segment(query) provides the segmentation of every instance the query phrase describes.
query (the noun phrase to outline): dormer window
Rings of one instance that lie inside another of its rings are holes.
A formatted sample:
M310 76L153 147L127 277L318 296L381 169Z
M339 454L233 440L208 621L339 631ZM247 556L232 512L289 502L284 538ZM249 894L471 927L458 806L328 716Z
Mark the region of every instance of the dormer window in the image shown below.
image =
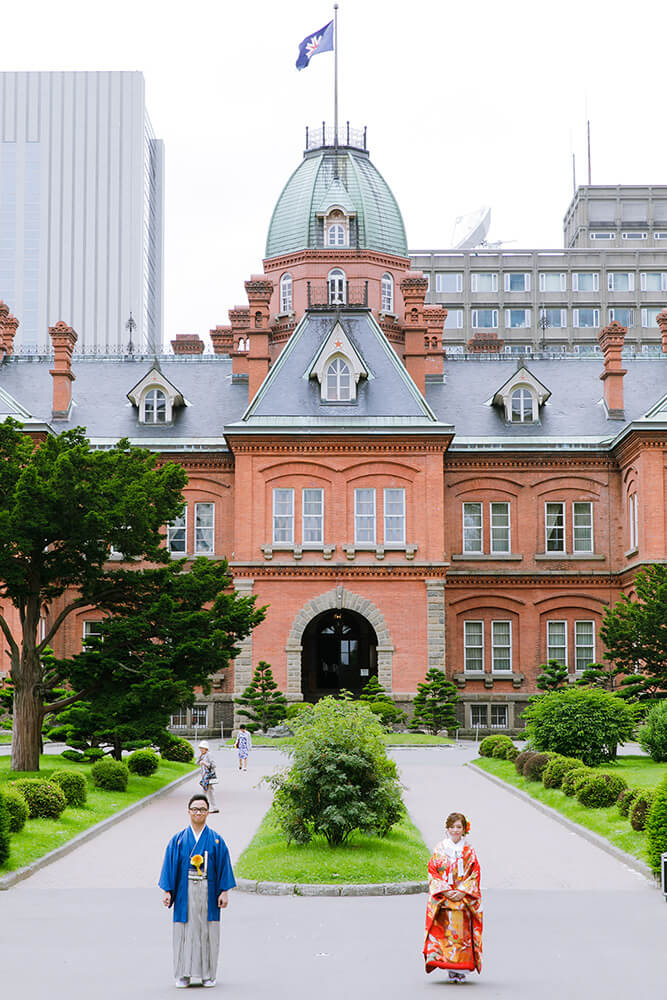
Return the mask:
M345 272L340 269L333 269L328 276L328 300L330 305L344 305L346 302L346 292L347 284Z
M541 409L550 397L551 393L521 362L518 368L512 375L496 392L488 403L503 409L505 420L509 423L537 423L540 419Z
M143 400L144 422L148 424L153 423L166 423L167 402L165 394L159 389L150 389L145 395Z
M334 359L329 365L326 371L325 397L327 401L350 401L352 398L352 383L350 369L348 364L340 357Z
M511 422L533 422L535 419L535 401L533 393L527 387L521 387L513 391L511 397Z

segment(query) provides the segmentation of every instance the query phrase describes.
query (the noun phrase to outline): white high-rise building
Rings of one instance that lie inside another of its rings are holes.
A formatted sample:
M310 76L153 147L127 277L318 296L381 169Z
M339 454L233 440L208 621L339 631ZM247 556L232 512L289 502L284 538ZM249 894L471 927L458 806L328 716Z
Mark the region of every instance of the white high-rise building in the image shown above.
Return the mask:
M20 321L15 344L17 350L36 350L48 340L47 328L62 319L78 332L77 350L121 350L131 339L137 349L158 350L162 342L163 283L163 190L164 150L162 141L155 138L145 106L145 83L140 72L0 72L0 295ZM131 315L137 327L127 328Z

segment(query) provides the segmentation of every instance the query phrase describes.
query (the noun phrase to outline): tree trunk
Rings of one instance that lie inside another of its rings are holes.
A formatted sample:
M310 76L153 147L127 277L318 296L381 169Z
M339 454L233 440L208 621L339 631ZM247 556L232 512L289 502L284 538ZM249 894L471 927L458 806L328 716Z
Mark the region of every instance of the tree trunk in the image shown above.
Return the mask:
M122 762L122 742L118 736L113 736L113 746L112 757L116 760Z
M43 719L42 700L39 690L39 675L35 678L21 678L19 682L14 681L12 756L11 767L12 771L39 771L39 764L41 737L41 728Z

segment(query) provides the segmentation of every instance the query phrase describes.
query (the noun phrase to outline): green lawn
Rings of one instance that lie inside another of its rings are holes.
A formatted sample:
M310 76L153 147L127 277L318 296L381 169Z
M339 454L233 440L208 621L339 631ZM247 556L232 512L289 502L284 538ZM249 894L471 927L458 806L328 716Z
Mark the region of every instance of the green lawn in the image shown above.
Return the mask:
M253 880L326 884L365 883L419 881L426 880L429 853L419 833L406 815L384 839L358 834L353 835L345 847L330 848L323 837L317 837L308 845L287 845L282 834L273 822L272 811L268 812L255 836L235 867L236 876Z
M150 777L141 777L131 774L126 792L106 792L95 788L90 777L91 766L69 762L58 756L44 755L40 757L40 772L20 773L10 771L10 757L0 757L0 790L7 782L25 777L38 777L47 778L56 769L67 768L86 774L88 781L88 793L86 806L82 808L66 808L58 820L44 819L29 819L21 832L11 836L9 860L4 865L0 865L0 874L25 866L65 843L83 831L139 800L193 769L195 765L165 761L161 761L158 771Z
M569 819L598 834L628 853L646 862L646 833L633 830L628 819L621 816L616 806L601 808L588 808L580 804L575 797L568 797L559 789L545 789L541 782L533 782L517 774L513 763L490 758L479 758L473 764L524 791L537 800L553 808ZM667 771L667 765L655 763L648 758L637 756L618 757L618 764L599 767L599 771L622 775L631 787L655 787Z
M0 731L0 744L10 744L12 740L12 736L11 732L7 731Z
M434 735L417 733L388 733L384 735L385 744L390 747L395 746L440 746L453 744L454 740ZM253 735L253 748L268 747L288 748L292 746L293 738L287 737L273 738ZM234 740L230 738L220 748L226 748L233 747Z

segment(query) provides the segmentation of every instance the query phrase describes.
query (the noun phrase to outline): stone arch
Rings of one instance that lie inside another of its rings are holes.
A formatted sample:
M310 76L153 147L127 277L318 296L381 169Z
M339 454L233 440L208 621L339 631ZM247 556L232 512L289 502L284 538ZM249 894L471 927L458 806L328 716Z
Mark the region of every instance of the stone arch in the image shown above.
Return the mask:
M344 609L353 611L366 618L373 627L377 638L377 657L378 681L388 692L392 692L392 666L394 649L386 622L377 605L339 585L333 589L308 601L297 614L289 634L286 647L287 661L287 695L293 701L295 695L301 697L301 670L302 640L305 629L313 618L322 612L334 609Z

